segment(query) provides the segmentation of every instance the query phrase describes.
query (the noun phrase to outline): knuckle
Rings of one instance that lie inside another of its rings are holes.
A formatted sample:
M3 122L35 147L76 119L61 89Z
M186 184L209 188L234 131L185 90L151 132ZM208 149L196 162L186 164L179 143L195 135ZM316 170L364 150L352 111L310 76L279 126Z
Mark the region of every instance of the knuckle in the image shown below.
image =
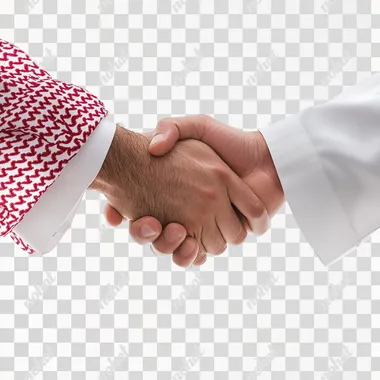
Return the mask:
M205 114L201 114L200 113L199 118L202 124L208 124L212 119L209 115Z
M215 202L219 199L221 195L219 190L215 187L210 187L203 189L203 198L207 206L208 203L209 205L209 202Z
M214 168L215 173L218 178L222 180L226 180L230 175L230 169L225 165L218 165L218 166Z

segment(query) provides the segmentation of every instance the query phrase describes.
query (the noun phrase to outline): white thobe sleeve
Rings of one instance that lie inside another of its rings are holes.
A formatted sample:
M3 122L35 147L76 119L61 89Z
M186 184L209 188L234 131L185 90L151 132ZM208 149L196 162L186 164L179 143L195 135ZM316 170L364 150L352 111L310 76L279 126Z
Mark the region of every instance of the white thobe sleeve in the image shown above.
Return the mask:
M81 147L78 153L65 167L58 178L46 191L18 225L14 228L14 232L26 243L34 249L36 254L45 254L50 251L56 246L70 226L79 204L86 190L95 178L100 170L110 147L116 128L115 124L110 120L110 116L108 116L100 122L98 126L89 138L87 143Z
M268 145L289 205L302 232L324 264L329 265L356 247L370 234L380 227L380 75L376 74L358 85L350 88L334 99L321 105L307 109L298 115L265 127L260 130Z

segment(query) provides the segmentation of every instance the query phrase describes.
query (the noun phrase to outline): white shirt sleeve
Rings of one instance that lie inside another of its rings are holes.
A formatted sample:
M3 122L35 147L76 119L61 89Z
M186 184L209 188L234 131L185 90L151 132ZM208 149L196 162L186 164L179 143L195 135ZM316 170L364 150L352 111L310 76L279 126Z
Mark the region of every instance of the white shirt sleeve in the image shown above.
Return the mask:
M116 130L115 124L111 122L109 115L101 121L96 129L90 136L87 143L80 149L78 153L65 167L55 182L47 190L29 212L25 216L21 222L14 229L15 233L35 250L37 254L45 254L53 249L58 243L70 226L79 204L85 191L95 178L100 170L109 149Z
M328 266L356 247L370 234L380 227L380 75L377 74L354 87L350 88L334 99L326 103L306 110L286 120L267 126L260 130L266 140L283 187L287 201L302 232L324 264Z

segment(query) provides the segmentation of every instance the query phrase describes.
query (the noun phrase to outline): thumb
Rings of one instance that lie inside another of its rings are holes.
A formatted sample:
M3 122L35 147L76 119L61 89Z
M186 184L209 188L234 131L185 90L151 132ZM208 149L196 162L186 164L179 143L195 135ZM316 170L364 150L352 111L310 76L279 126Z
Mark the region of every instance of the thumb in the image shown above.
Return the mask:
M149 147L149 151L152 155L156 156L160 156L164 155L173 149L180 136L178 128L173 120L169 119L165 119L160 121L155 130L153 139L152 139Z
M188 116L169 119L164 119L160 121L154 133L154 137L149 148L149 152L153 155L160 156L169 152L174 146L178 140L189 139L194 139L202 141L211 147L219 153L216 148L219 144L222 150L228 150L229 138L225 140L219 136L219 132L225 131L225 134L230 131L230 128L210 117L205 115L199 115L195 116ZM218 130L218 134L214 134L216 130ZM214 141L216 137L218 141Z

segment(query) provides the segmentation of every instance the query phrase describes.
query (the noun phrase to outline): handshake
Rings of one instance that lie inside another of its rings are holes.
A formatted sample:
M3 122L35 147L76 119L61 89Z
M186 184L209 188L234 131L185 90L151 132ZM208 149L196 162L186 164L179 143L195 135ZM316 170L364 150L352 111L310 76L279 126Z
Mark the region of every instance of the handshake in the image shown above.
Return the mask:
M208 116L185 117L161 120L153 134L137 134L118 127L109 151L100 171L90 187L103 193L109 202L105 210L107 221L113 226L117 226L126 218L130 219L130 233L138 243L153 243L153 248L157 253L172 254L173 261L180 266L201 265L207 260L207 254L219 255L225 251L227 243L239 244L244 241L249 231L261 235L269 228L269 221L284 201L284 193L267 145L260 132L244 132L225 125Z

